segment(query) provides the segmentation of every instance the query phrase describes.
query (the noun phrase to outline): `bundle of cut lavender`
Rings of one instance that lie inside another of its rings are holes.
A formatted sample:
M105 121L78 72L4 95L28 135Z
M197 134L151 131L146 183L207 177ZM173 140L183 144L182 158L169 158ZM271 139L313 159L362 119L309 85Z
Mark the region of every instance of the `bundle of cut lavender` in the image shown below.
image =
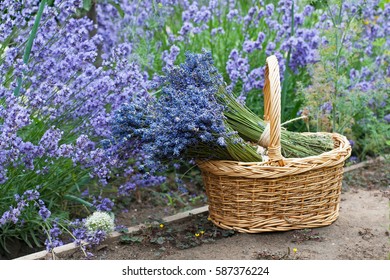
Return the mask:
M143 147L152 157L162 161L170 161L176 159L218 159L251 162L262 161L262 157L256 153L256 147L251 143L257 143L266 127L265 122L246 107L237 102L233 95L228 91L222 77L214 66L211 54L205 51L200 54L187 53L185 63L166 70L164 81L160 97L138 107L133 103L124 105L117 112L114 124L114 128L117 136L123 139L130 139L137 138L143 143ZM318 155L333 148L333 140L328 136L310 135L282 130L281 135L282 154L286 157L302 157Z
M160 96L146 102L138 103L134 100L122 106L116 113L114 124L114 135L121 140L142 142L142 148L151 158L163 162L173 161L179 159L187 160L192 159L221 159L253 162L262 160L261 156L256 153L256 148L245 141L230 127L224 114L225 105L217 101L217 93L223 81L215 68L208 72L202 69L201 64L188 54L186 62L178 67L167 69L164 83Z

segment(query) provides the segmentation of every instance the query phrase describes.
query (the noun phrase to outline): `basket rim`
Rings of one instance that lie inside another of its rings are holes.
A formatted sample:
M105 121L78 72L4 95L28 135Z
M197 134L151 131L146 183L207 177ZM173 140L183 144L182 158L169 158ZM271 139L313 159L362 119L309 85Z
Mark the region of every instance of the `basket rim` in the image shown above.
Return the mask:
M275 161L257 162L245 162L226 160L210 160L198 161L196 162L201 171L210 173L218 176L241 177L256 179L268 179L266 178L272 179L299 174L313 170L335 166L343 163L351 154L351 145L346 137L337 133L317 132L315 133L304 133L307 134L312 134L331 135L336 147L330 151L328 151L318 155L301 158L283 158L285 165L281 166L275 164Z

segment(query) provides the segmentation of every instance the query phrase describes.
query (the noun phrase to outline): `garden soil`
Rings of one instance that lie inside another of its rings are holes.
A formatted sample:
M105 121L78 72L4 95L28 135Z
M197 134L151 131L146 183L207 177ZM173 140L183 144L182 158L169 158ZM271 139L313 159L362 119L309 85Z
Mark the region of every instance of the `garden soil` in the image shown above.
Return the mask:
M162 239L150 243L147 230L143 234L143 238L146 242L136 238L126 244L120 240L107 242L92 251L94 255L93 259L169 259L173 260L192 259L270 259L345 260L377 260L390 258L389 216L390 184L390 163L381 161L345 174L344 179L340 205L340 216L332 225L320 228L282 232L251 234L236 233L229 231L219 230L207 220L207 213L198 217L191 217L182 221L165 225L162 230L174 229L175 233L174 237ZM84 259L83 253L78 251L55 256L60 259ZM178 246L174 238L196 240L188 246ZM207 221L203 226L206 232L199 234L194 224L200 224L200 219ZM209 230L219 234L209 235L206 241L206 235ZM184 250L178 247L191 247ZM200 242L203 237L205 242Z

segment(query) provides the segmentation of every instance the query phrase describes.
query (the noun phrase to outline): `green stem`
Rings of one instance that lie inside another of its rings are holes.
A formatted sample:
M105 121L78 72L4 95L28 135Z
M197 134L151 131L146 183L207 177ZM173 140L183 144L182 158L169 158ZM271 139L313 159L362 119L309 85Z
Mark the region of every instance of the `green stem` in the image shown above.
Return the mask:
M341 26L342 16L342 9L343 1L341 1L339 8L339 12L336 19L332 22L336 23L335 27L336 29L335 36L336 54L335 69L336 67L335 87L334 94L333 92L332 109L332 128L333 132L336 132L337 117L336 115L337 109L337 105L338 87L339 85L338 80L340 72L340 59L342 48L340 37L342 38ZM339 31L341 34L341 36L339 36Z
M65 197L63 198L70 200L70 201L74 201L82 204L90 208L93 208L94 207L93 204L90 203L80 198L73 195L67 194L63 196Z
M291 56L291 46L290 46L287 57L286 62L286 67L284 72L284 76L282 85L281 100L281 111L282 117L284 114L286 105L287 95L287 88L289 77L289 67ZM295 33L294 26L295 22L294 21L294 1L292 4L292 9L291 14L292 12L291 21L291 35L289 36L294 36L294 31Z
M28 40L24 54L23 59L24 64L28 64L29 56L30 58L31 51L36 34L37 33L44 9L46 2L46 0L42 0L39 6L39 8L36 16L35 21ZM21 87L22 85L22 77L17 78L17 86L15 89L14 94L15 96L19 96Z

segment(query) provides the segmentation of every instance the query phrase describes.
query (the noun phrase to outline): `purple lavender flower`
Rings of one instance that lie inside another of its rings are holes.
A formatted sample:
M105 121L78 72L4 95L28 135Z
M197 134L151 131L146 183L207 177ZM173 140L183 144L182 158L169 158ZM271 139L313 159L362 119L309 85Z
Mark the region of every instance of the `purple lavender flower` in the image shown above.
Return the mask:
M49 235L45 242L46 248L46 250L50 252L56 247L62 246L63 245L63 241L60 238L62 234L62 230L61 230L56 222L53 222L52 227L49 231L48 234Z
M321 109L324 113L328 114L332 111L333 107L331 103L332 102L328 102L324 103L321 107Z
M54 7L46 6L31 53L29 63L25 65L20 59L23 55L25 39L29 36L37 10L36 1L25 1L21 7L16 1L1 1L0 11L6 10L0 23L1 42L11 38L13 43L3 51L0 67L0 98L5 101L0 107L0 116L2 124L0 128L0 184L7 184L8 169L19 169L36 176L43 176L58 169L52 168L55 162L70 158L78 168L83 169L82 176L86 175L99 179L103 185L110 178L112 170L121 171L125 173L131 159L144 157L143 152L133 147L126 152L115 154L113 147L106 150L101 148L99 139L112 137L111 114L125 102L142 96L145 101L149 95L147 91L150 87L147 74L135 63L129 63L129 58L133 50L133 44L128 43L120 44L121 36L113 28L119 26L146 25L149 15L145 12L135 13L135 4L124 7L126 14L122 22L117 10L109 4L99 3L97 8L107 12L98 12L98 35L90 36L95 27L93 22L86 17L81 18L73 16L82 1L65 0L60 3L55 0ZM20 196L14 205L6 205L4 213L1 217L1 224L21 222L27 207L35 207L34 211L45 220L50 220L56 213L55 206L46 207L39 199L40 195L38 190L31 190ZM23 77L22 98L15 98L12 93L16 85L15 81L6 82L6 78ZM161 182L161 178L148 177L143 174L142 178L134 178L134 181L148 185ZM28 133L32 127L41 127L42 131L36 133L34 141L29 138ZM94 63L100 51L105 53L101 56L103 67L95 67ZM117 18L116 22L111 25L103 20L110 17ZM170 55L173 61L178 51L173 45ZM199 20L206 20L208 12L203 8L203 16ZM42 196L46 198L48 188L42 188ZM102 207L109 207L111 203L105 202ZM139 4L143 7L149 7L148 3ZM11 36L10 30L19 30ZM75 173L68 176L80 175Z
M263 18L265 17L265 13L266 13L264 9L260 9L257 15L256 20L258 21Z
M253 89L262 89L264 86L264 71L265 67L259 67L261 68L256 68L251 71L248 76L248 78L245 84L244 83L244 88L245 92L248 92Z
M85 241L87 234L87 230L84 224L85 224L85 219L81 220L79 219L75 219L75 220L70 222L69 225L69 229L71 230L75 245L77 246L81 246L84 239Z
M226 143L224 137L220 137L217 139L217 143L221 146L226 146Z
M172 45L168 54L168 51L164 51L162 55L162 58L165 64L165 67L171 67L173 66L175 61L177 57L180 52L180 47L179 49L176 45Z
M31 190L29 190L25 191L23 195L22 194L21 199L24 199L28 201L34 201L38 199L40 195L38 191L35 189Z
M359 161L358 157L354 156L352 156L347 160L350 162L354 164L359 162Z
M206 22L208 22L211 16L211 12L206 8L208 7L202 6L200 10L195 14L194 19L193 19L195 23Z
M273 15L274 11L274 6L271 2L271 4L266 5L266 15L270 17Z
M240 104L245 105L246 103L246 96L247 98L246 94L242 93L237 97L236 101L237 100Z
M310 5L306 5L303 12L303 16L306 17L310 16L313 12L314 11L314 7Z
M302 14L297 13L299 14L295 14L294 18L294 22L296 26L300 26L303 25L304 21L304 15Z
M122 107L117 113L115 129L117 135L129 139L142 139L142 149L146 151L152 162L179 159L192 159L191 151L205 145L212 147L218 145L217 141L219 137L224 137L226 132L223 117L223 106L218 103L215 94L223 83L222 78L213 64L211 53L205 52L199 55L186 53L186 61L178 67L166 69L165 83L158 101L154 102L152 107L141 106L138 114L136 108L128 105ZM133 178L121 188L121 192L133 187ZM135 184L138 188L142 186Z
M107 238L107 233L102 230L98 230L94 232L92 232L87 234L85 241L92 245L97 245L99 244Z
M371 76L371 72L367 67L363 67L361 70L361 79L365 79L369 78L370 74Z
M231 21L236 17L239 15L239 11L236 9L232 9L232 11L231 9L227 15L227 19L230 21Z
M51 213L49 209L43 204L44 205L41 205L39 210L39 214L44 221L48 219L51 215Z
M236 84L239 79L240 78L244 80L248 79L247 78L247 74L249 70L249 63L247 58L242 58L237 49L233 49L229 55L229 59L226 65L226 70L233 85Z
M248 40L244 42L243 46L243 50L248 53L250 53L254 51L256 46L254 41Z
M276 48L276 44L273 42L269 42L267 46L266 51L267 56L268 56L272 55L274 51Z
M136 189L136 185L132 182L126 182L126 183L120 186L118 190L118 194L124 196L126 196L132 193Z
M114 205L114 203L111 199L107 198L103 198L99 196L99 197L94 199L93 202L94 207L95 205L96 210L105 212L109 212L113 209Z
M256 48L261 49L262 47L262 45L266 37L266 36L263 32L259 32L257 39L255 43Z
M359 73L359 71L353 68L350 70L349 77L350 75L350 80L354 81L358 79Z
M189 17L191 19L193 19L198 11L197 2L195 2L191 4L188 9Z
M363 92L368 92L371 88L372 90L373 85L368 82L365 81L361 82L357 84L356 83L356 88L358 88Z
M256 13L257 9L257 7L251 7L248 12L248 14L244 17L244 21L245 25L248 25L253 21L255 13Z
M193 24L189 22L184 22L184 23L180 31L179 32L180 35L185 36L190 33L193 29Z
M217 27L219 28L213 28L211 32L211 36L214 37L218 34L225 34L225 32L223 28L221 27Z
M40 215L43 220L45 220L50 217L51 213L49 209L46 207L44 202L40 198L39 200L40 194L38 191L39 185L36 189L30 190L25 191L22 195L15 194L16 207L12 206L13 205L9 206L9 210L5 211L2 215L0 219L0 226L10 222L11 223L16 224L21 221L21 218L29 207L30 210L37 211L34 209L39 208L38 214Z

